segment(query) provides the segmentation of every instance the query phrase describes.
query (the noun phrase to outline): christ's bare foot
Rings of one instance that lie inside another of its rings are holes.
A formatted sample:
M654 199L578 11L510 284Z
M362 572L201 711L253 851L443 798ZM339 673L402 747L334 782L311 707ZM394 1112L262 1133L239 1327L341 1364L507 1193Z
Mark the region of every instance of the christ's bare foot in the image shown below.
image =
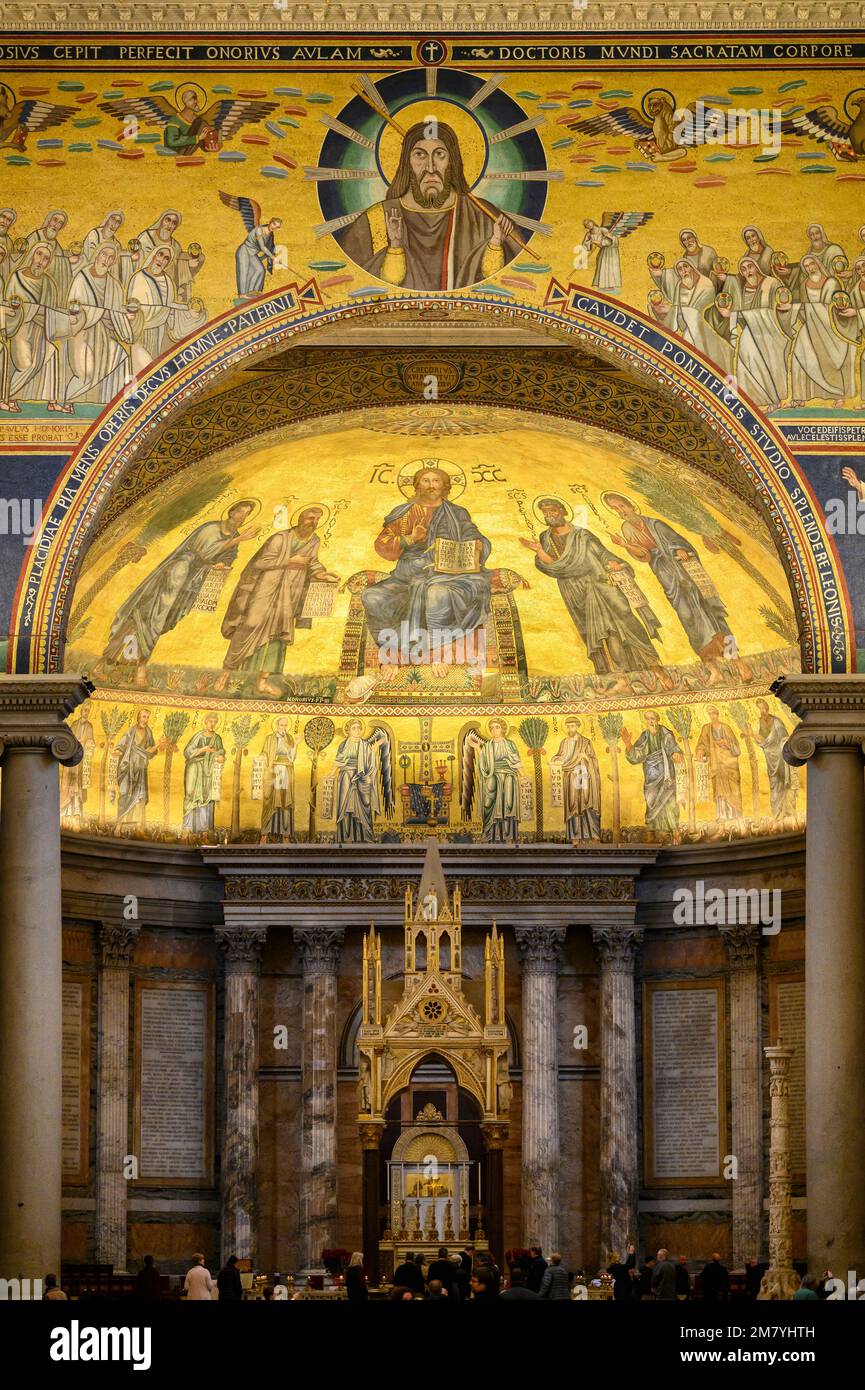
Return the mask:
M266 675L259 677L256 686L256 693L260 695L268 695L274 697L280 697L282 693L281 689L274 686L270 683Z
M448 675L450 668L448 664L442 663L435 663L430 666L431 674L437 679L444 679Z
M393 682L398 677L400 667L397 664L388 662L380 665L380 676L383 683L388 684Z

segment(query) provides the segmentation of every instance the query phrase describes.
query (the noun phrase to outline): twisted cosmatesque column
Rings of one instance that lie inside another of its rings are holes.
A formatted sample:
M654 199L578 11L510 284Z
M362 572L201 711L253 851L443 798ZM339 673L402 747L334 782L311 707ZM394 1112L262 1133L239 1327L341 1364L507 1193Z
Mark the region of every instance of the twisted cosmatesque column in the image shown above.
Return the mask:
M221 1165L221 1244L223 1265L231 1255L254 1260L256 1251L257 1177L259 1105L258 1080L259 975L261 954L266 938L266 928L217 928L216 937L225 957L224 1060L224 1112Z
M634 994L634 968L636 955L643 938L643 928L630 926L593 928L593 939L601 957L601 1104L600 1127L601 1259L603 1265L614 1250L623 1258L628 1245L637 1241L639 1177L638 1173L636 1020Z
M42 1278L47 1271L60 1273L62 1108L62 955L59 784L58 763L74 767L84 752L62 720L93 691L89 682L78 676L46 676L0 678L0 759L2 763L2 803L0 807L0 1278Z
M337 970L345 930L322 928L295 928L294 939L300 949L303 971L302 1123L301 1156L302 1200L302 1237L307 1267L320 1267L322 1249L334 1247L337 1210L336 1086L337 1058L336 1019Z
M137 925L125 922L121 924L101 923L98 934L99 961L98 1014L97 1134L96 1210L95 1237L97 1263L112 1265L116 1271L125 1271L127 1255L127 1196L129 1175L125 1170L129 1138L129 971L139 930Z
M524 1245L536 1244L549 1254L558 1248L558 1219L559 1127L557 1039L557 976L566 928L516 927L515 934L522 961L523 1066L522 1071L522 1198Z
M807 765L806 896L806 1158L808 1263L811 1270L865 1271L865 1183L850 1176L865 1173L865 1074L861 1054L861 1017L865 986L865 775L865 680L862 676L795 675L777 681L772 691L802 719L785 746L784 757L795 766Z
M761 1086L761 1001L759 979L759 946L761 931L759 926L721 926L720 931L727 947L730 967L730 997L731 1151L737 1163L731 1191L732 1233L732 1257L734 1269L745 1269L747 1259L760 1259L762 1250L762 1113Z

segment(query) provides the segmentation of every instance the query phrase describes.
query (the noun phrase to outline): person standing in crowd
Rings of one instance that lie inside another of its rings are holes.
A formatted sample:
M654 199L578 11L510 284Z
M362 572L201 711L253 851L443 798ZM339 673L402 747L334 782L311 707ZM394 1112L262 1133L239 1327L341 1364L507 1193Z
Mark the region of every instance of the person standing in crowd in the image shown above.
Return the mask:
M759 1262L754 1256L746 1261L746 1295L749 1300L756 1300L759 1293L762 1277L768 1267L765 1263Z
M453 1294L461 1300L468 1300L470 1296L470 1286L469 1275L464 1268L461 1256L455 1254L450 1257L451 1261L454 1266L454 1279Z
M680 1255L676 1268L676 1297L680 1300L686 1300L690 1298L691 1290L691 1280L687 1265L687 1256Z
M655 1299L659 1301L674 1301L676 1297L676 1268L666 1249L659 1249L657 1257L657 1263L651 1277L651 1289Z
M799 1289L793 1295L793 1301L819 1301L819 1296L816 1290L818 1282L814 1276L807 1274L802 1277Z
M472 1252L468 1247L464 1247L459 1256L462 1267L467 1277L470 1277L473 1265L472 1256Z
M237 1267L238 1260L236 1255L230 1255L217 1277L217 1285L219 1301L242 1301L243 1292L240 1273Z
M345 1278L347 1301L360 1301L368 1299L367 1279L363 1267L363 1253L357 1251L352 1254Z
M637 1286L638 1298L642 1301L652 1300L652 1279L657 1262L656 1257L649 1254L639 1273Z
M211 1275L205 1264L205 1255L199 1251L193 1257L195 1262L186 1275L184 1283L184 1291L188 1299L194 1301L211 1300L214 1286Z
M527 1287L526 1281L527 1275L522 1265L517 1264L512 1267L510 1286L502 1291L498 1296L500 1299L519 1300L539 1300L540 1296L537 1292Z
M561 1263L562 1258L560 1253L556 1252L550 1255L550 1262L545 1271L539 1292L541 1298L553 1300L570 1299L570 1294L569 1282L567 1270Z
M489 1267L479 1264L475 1269L470 1282L473 1296L472 1301L489 1301L497 1297L494 1277Z
M68 1295L58 1286L56 1274L50 1273L45 1275L43 1286L44 1287L43 1300L68 1301Z
M443 1301L449 1297L448 1291L443 1285L441 1280L436 1278L428 1280L427 1289L427 1299L434 1301Z
M701 1273L701 1284L704 1301L717 1301L726 1299L729 1295L730 1289L729 1273L726 1267L721 1261L720 1252L713 1252L710 1262L705 1265Z
M632 1272L635 1268L636 1260L635 1246L632 1244L628 1246L626 1262L622 1263L618 1251L611 1252L607 1273L613 1277L613 1297L615 1301L631 1301L635 1295L635 1286Z
M407 1252L404 1261L395 1269L393 1279L394 1286L400 1286L410 1289L419 1296L423 1296L425 1289L425 1283L423 1274L412 1252Z
M525 1285L530 1291L539 1292L543 1278L547 1268L547 1262L543 1257L541 1247L533 1245L530 1249L530 1261L526 1271Z
M451 1298L454 1293L454 1266L449 1258L447 1248L442 1246L438 1252L438 1258L430 1263L427 1276L428 1280L439 1280Z
M157 1268L154 1263L154 1257L148 1254L144 1256L143 1266L136 1276L136 1289L135 1296L140 1299L151 1301L161 1299L161 1277Z

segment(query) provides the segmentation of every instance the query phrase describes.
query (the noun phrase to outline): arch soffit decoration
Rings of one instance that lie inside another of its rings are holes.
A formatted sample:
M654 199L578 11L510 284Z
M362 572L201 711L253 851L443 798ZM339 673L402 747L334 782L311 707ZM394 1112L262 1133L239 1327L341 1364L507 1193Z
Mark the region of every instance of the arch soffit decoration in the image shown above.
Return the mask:
M40 531L23 565L13 605L7 670L20 673L61 670L69 600L88 539L116 485L159 428L220 374L308 333L313 346L315 329L373 315L443 307L427 296L385 296L370 303L325 309L314 283L284 287L243 310L230 311L163 358L92 426L72 455L44 509ZM731 392L729 384L701 354L636 311L622 308L616 301L577 286L561 287L553 281L544 307L503 304L493 297L469 293L447 299L446 309L457 318L461 307L512 324L516 320L568 334L600 355L631 367L696 415L726 449L733 468L745 474L766 509L797 614L803 670L837 672L851 669L853 649L850 604L835 546L804 477L778 429L751 404Z

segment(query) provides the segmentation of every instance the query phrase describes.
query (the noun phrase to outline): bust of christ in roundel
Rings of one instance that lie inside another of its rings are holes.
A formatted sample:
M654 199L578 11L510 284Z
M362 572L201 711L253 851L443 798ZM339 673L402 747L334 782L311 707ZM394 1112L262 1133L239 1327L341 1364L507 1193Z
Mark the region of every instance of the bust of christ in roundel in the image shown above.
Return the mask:
M431 118L413 125L404 136L398 167L384 201L372 205L335 236L344 252L367 271L383 280L409 289L436 291L464 288L496 274L524 249L511 219L488 201L472 196L466 177L458 138L451 126Z

